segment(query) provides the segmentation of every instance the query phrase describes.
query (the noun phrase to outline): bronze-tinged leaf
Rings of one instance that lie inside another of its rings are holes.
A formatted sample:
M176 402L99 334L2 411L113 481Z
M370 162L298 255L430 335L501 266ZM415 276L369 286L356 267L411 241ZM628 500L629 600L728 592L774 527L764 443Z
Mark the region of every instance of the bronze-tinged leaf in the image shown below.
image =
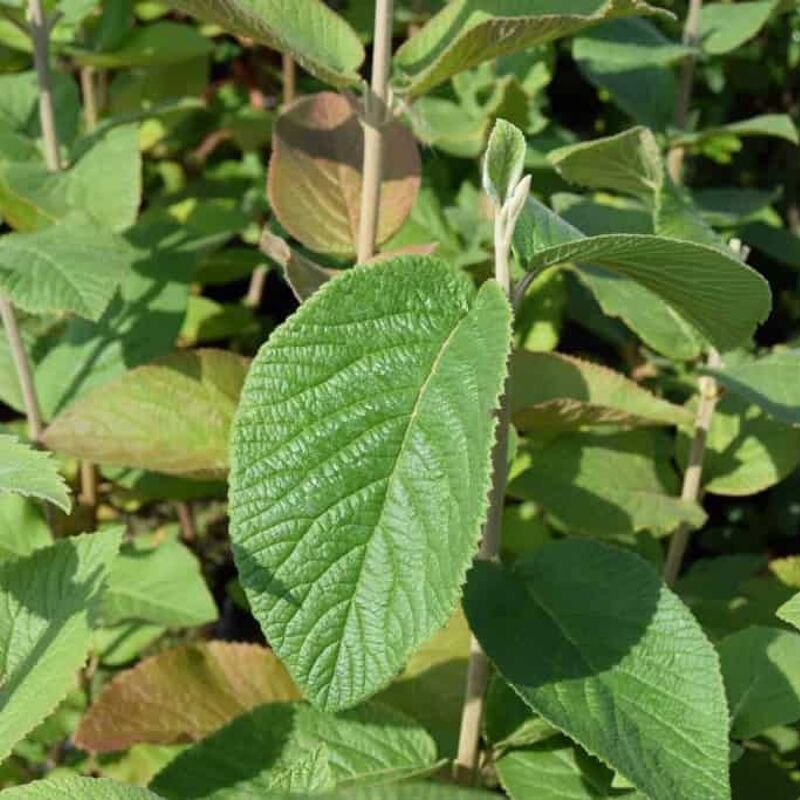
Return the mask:
M167 744L196 741L205 737L239 715L260 704L299 699L301 695L286 670L271 650L256 644L218 642L192 643L162 652L121 673L106 685L82 719L73 739L78 746L96 752L106 752L124 749L138 743Z
M296 239L312 250L346 256L355 254L360 209L363 130L354 109L344 96L329 91L299 99L279 117L274 130L268 180L268 191L270 203L282 226ZM400 124L392 121L384 129L385 158L378 223L377 242L383 243L400 228L413 207L420 186L420 156L412 134Z

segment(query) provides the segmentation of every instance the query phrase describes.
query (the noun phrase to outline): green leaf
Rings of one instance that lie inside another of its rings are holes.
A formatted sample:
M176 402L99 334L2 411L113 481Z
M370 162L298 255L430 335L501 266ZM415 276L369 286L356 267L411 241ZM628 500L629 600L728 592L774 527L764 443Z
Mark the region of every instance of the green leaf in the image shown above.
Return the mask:
M33 501L15 494L2 494L0 498L0 561L27 555L52 543L52 535L43 515Z
M471 628L502 675L535 711L620 773L652 800L674 800L680 798L730 799L728 783L728 753L726 701L717 656L690 613L660 579L652 567L635 555L591 541L567 540L549 544L530 557L519 560L513 572L485 562L476 564L466 584L465 608Z
M189 25L166 21L160 21L146 26L133 28L129 36L124 40L119 48L111 52L80 50L72 54L75 61L82 66L91 66L102 69L114 69L126 67L146 67L167 65L190 60L207 55L213 50L213 44Z
M404 715L378 705L367 705L334 715L324 713L304 704L271 703L254 709L180 755L159 774L152 783L153 789L171 800L198 798L266 797L280 790L315 793L321 790L363 784L391 782L429 770L437 763L435 745L429 736ZM314 771L297 769L310 759L315 767ZM320 781L320 767L324 769L325 782Z
M27 234L15 233L0 237L0 287L16 305L25 311L36 314L54 311L70 311L92 320L98 320L108 305L125 270L134 259L134 251L125 241L108 230L81 220L67 219L57 225Z
M777 612L777 616L782 620L797 628L800 632L800 593L798 593L780 607Z
M476 295L470 283L437 258L403 257L349 271L319 289L271 338L252 363L233 430L230 502L232 542L240 577L252 607L269 640L312 701L328 710L347 707L380 689L400 670L409 655L450 617L469 561L475 552L484 512L494 423L491 415L502 385L510 337L508 304L496 282L487 282Z
M225 340L244 334L250 329L257 328L252 309L237 303L222 304L208 297L200 295L190 295L183 324L178 337L182 347Z
M59 473L57 464L50 454L42 451L35 450L13 436L0 434L0 493L13 493L49 501L68 514L71 508L71 501L68 490L63 478Z
M731 712L731 732L734 737L744 739L751 738L776 725L793 723L800 719L800 633L759 626L753 626L732 634L721 641L718 648Z
M300 699L299 694L285 669L270 650L255 644L201 641L165 650L118 674L105 685L84 716L74 736L77 745L93 752L108 752L125 749L137 743L168 744L201 740L244 713L262 704Z
M584 76L598 88L607 92L618 107L638 122L661 132L673 124L678 84L672 65L691 53L691 49L665 37L656 26L643 19L632 18L613 21L593 28L575 38L572 49L573 56ZM645 84L648 88L647 93L640 90Z
M697 145L719 136L760 136L780 138L795 144L800 144L800 138L796 127L791 117L784 114L765 114L724 125L717 126L690 133L681 133L673 140L673 144L680 145Z
M85 660L90 638L89 615L101 593L108 568L119 547L123 529L118 529L63 539L24 558L0 564L0 672L3 678L0 690L0 761L7 756L14 744L44 719L59 703L74 684L75 674Z
M631 280L626 280L612 272L595 266L582 265L580 269L574 270L578 278L592 293L606 315L620 319L641 338L644 343L655 351L675 360L693 360L702 354L703 339L687 321L657 295Z
M362 184L363 129L352 106L344 96L331 92L321 92L301 99L281 114L275 126L267 186L270 204L282 226L294 237L312 250L341 255L355 254L359 221ZM384 128L384 147L393 157L386 162L382 180L381 199L376 241L379 245L396 233L411 212L420 184L420 158L417 146L410 132L397 121Z
M527 800L534 797L538 800L596 800L621 796L612 787L614 772L562 737L558 737L536 746L512 751L504 755L498 760L496 767L501 784L512 800ZM644 800L644 796L637 792L623 796L629 800Z
M103 622L111 625L126 620L137 620L172 627L196 626L215 621L217 617L217 608L203 578L199 562L189 549L172 537L158 544L124 548L112 566L102 606Z
M359 82L358 70L364 58L364 49L356 33L348 23L319 0L233 0L223 3L212 0L169 0L170 5L205 21L217 24L228 32L251 39L272 49L291 55L301 67L324 82L341 88Z
M485 192L501 207L510 197L521 179L527 147L524 135L520 129L503 119L497 119L489 139L483 163L483 185Z
M532 464L511 482L508 492L513 496L541 504L567 531L599 536L628 535L647 529L660 534L670 533L682 521L697 529L705 520L705 514L697 504L678 499L678 478L667 459L666 442L660 433L651 429L639 429L623 433L576 433L562 436L542 448L531 452Z
M622 375L600 365L562 354L518 351L511 358L509 391L513 423L520 431L558 431L598 425L610 425L627 427L692 424L692 415L687 410L659 398Z
M664 182L664 166L660 148L651 130L638 126L609 137L570 145L551 151L547 159L565 180L590 188L607 189L635 196L648 201L661 190Z
M401 784L352 789L321 796L320 800L496 800L497 794L462 788L444 784L412 782Z
M721 2L706 4L700 9L698 31L698 40L703 51L711 55L718 55L734 51L757 34L760 29L765 25L771 16L780 6L780 0L759 0L755 2L722 3Z
M110 381L128 370L172 353L184 318L195 256L168 245L168 237L159 235L143 226L136 226L126 237L136 249L136 257L103 315L96 322L80 319L71 319L56 342L36 366L35 380L42 411L46 419L50 419L72 401L94 388Z
M787 424L796 425L800 424L800 350L778 350L770 354L751 361L746 361L717 369L705 369L704 372L712 375L724 386L741 397L759 406L776 419Z
M748 339L770 311L770 287L760 275L736 258L715 248L687 241L657 236L629 234L612 234L574 239L562 244L539 249L537 240L529 235L533 225L524 222L527 215L537 215L530 199L524 208L514 235L514 244L526 269L535 270L571 262L587 262L639 283L657 295L721 349L730 349Z
M139 800L160 800L157 795L143 788L121 783L104 778L88 778L61 774L56 777L49 778L6 789L0 793L1 800L79 800Z
M82 396L59 414L45 431L44 440L50 449L99 463L141 468L169 473L203 476L224 474L227 467L227 445L230 425L247 368L247 360L235 354L217 350L199 350L177 353L130 371Z
M713 494L727 496L748 496L769 488L788 476L800 463L800 428L790 428L770 418L759 409L736 395L725 395L717 405L708 434L703 476L705 490ZM678 458L685 466L690 445L690 434L686 433L678 439Z
M425 26L398 49L393 60L395 90L408 99L424 94L453 76L482 62L571 35L588 26L605 20L637 14L657 14L660 10L640 0L571 0L567 2L552 0L539 0L532 4L526 0L454 0L427 22Z
M791 268L800 269L800 237L792 234L789 230L762 222L758 221L747 224L741 231L742 239L748 244L762 251L774 260Z

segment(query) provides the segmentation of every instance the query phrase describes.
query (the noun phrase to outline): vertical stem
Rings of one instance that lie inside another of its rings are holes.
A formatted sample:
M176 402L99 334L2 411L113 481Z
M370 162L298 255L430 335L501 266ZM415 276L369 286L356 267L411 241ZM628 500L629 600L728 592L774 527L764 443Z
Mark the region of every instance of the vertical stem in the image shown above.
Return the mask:
M249 308L256 309L260 306L268 272L268 266L263 264L256 267L252 273L247 294L243 304Z
M483 716L489 672L488 660L474 634L471 639L464 704L462 714L457 755L453 767L453 774L456 781L464 786L474 782L475 773L478 765L481 722ZM508 472L508 446L510 411L506 387L503 392L497 414L496 439L492 452L492 483L489 500L489 507L478 558L489 561L498 559L500 550L502 519ZM495 211L495 278L508 297L511 293L509 263L510 242L515 220L510 219L505 209L497 207Z
M711 376L702 376L699 380L699 402L694 424L694 433L682 486L681 499L696 502L700 494L701 481L707 438L719 394L717 382ZM664 569L664 580L669 585L673 585L678 576L689 541L690 531L688 524L682 523L671 537ZM707 363L709 367L715 368L721 366L721 360L718 352L712 348L709 353Z
M288 54L282 53L282 99L284 105L288 105L295 99L296 93L296 64L293 58Z
M390 68L393 15L393 0L376 0L371 86L365 97L364 118L362 124L364 132L364 147L362 171L362 186L357 254L359 263L366 261L374 255L377 230L383 169L383 127L387 118L388 81Z
M96 80L96 73L94 68L89 66L85 66L80 69L80 79L83 105L84 119L87 132L91 132L96 128L98 121L98 110Z
M56 127L49 64L49 40L50 26L43 13L42 0L29 0L28 11L28 23L33 46L34 64L38 82L40 119L45 149L45 157L48 168L52 171L58 171L60 167L59 145Z
M675 113L676 127L682 132L686 127L694 82L696 58L691 54L682 62ZM689 6L683 32L683 43L688 46L694 46L697 41L699 22L699 16L702 5L702 0L690 0ZM670 176L675 183L680 183L685 152L682 146L672 147L668 154L667 165Z
M181 533L181 537L184 542L189 543L196 539L196 529L193 512L190 503L183 501L177 501L176 506Z
M34 443L40 443L43 431L43 423L30 365L24 346L12 304L5 295L0 295L0 313L18 378L28 424L29 436Z

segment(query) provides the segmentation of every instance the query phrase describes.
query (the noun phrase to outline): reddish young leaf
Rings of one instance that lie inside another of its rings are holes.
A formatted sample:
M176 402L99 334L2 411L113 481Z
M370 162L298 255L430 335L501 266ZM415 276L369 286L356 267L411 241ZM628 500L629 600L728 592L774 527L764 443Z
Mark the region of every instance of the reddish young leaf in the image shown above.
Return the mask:
M344 96L329 91L301 98L280 116L275 128L268 180L269 201L282 226L296 239L315 251L349 256L355 253L360 210L363 131L354 109ZM399 229L410 213L420 185L420 159L417 146L410 132L397 122L389 122L384 131L385 154L377 239L378 243L385 241Z
M138 743L165 744L196 741L203 738L240 714L262 703L299 699L300 694L287 672L272 651L254 644L218 642L197 642L162 652L121 673L106 685L83 718L74 738L77 745L88 750L105 752L123 749Z

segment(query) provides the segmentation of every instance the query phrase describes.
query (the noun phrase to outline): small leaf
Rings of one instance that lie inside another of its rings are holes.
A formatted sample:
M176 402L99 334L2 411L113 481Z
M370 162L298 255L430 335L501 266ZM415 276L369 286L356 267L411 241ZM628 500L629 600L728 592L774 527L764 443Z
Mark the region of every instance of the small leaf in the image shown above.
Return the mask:
M352 106L344 96L328 91L302 98L280 115L275 127L269 168L268 191L271 206L283 227L295 238L314 251L350 256L355 252L360 213L363 147L363 129ZM392 154L384 163L376 243L382 243L395 233L407 218L414 204L420 184L420 159L417 146L410 132L397 122L393 122L383 129L385 151Z
M301 303L319 289L339 272L333 269L322 267L290 247L286 241L265 229L262 233L260 241L260 246L264 253L283 268L285 278L297 300Z
M79 800L141 800L161 800L158 796L144 788L121 783L104 778L90 778L61 774L57 776L31 782L21 786L6 789L0 793L1 800Z
M464 574L476 548L486 502L494 424L491 414L502 386L509 343L509 307L498 285L490 280L476 295L470 283L436 258L403 257L347 271L313 295L270 339L252 363L233 430L230 487L231 535L241 582L268 639L310 698L326 710L350 706L386 685L403 666L408 656L450 618Z
M137 743L166 744L197 741L206 737L240 715L261 704L298 699L299 695L292 681L271 650L253 644L222 642L197 642L163 651L118 674L104 687L84 716L75 735L76 744L88 750L103 752L125 749Z
M217 350L200 350L174 354L128 372L108 383L97 387L70 405L55 418L45 432L44 440L50 449L95 462L146 469L176 474L191 474L199 476L222 475L227 467L227 445L230 426L247 368L247 360L235 354Z
M272 49L292 55L301 67L324 82L340 87L356 84L360 80L357 72L364 58L364 49L358 36L346 21L319 0L229 0L221 4L215 0L169 0L170 4L179 10L215 24L235 35L251 39Z
M77 51L72 55L76 62L82 66L91 66L102 69L113 69L127 67L147 67L169 65L178 62L187 61L207 55L213 50L213 43L196 31L192 26L168 21L161 21L142 27L134 27L118 49L111 51Z
M800 428L790 428L770 418L760 410L736 395L726 395L717 405L708 434L703 476L705 490L716 495L745 497L769 488L785 478L800 464ZM690 445L690 435L686 433L679 438L677 449L678 460L685 466Z
M620 796L612 787L614 772L560 736L536 746L511 751L500 758L496 766L500 782L512 800L527 800L534 797L539 800L598 800ZM644 800L644 796L637 792L622 796L630 800Z
M16 305L25 311L35 314L57 311L70 311L91 320L98 320L108 305L125 270L134 259L134 251L125 241L106 229L76 219L67 219L57 225L27 234L15 233L0 237L0 287Z
M0 561L26 556L41 548L52 544L53 538L44 516L37 504L29 499L13 494L0 495Z
M58 704L74 684L76 673L85 660L90 638L89 617L101 593L109 566L119 547L122 530L117 529L63 539L26 557L0 564L0 674L3 680L0 689L0 760L4 760L15 744L46 717Z
M679 499L677 476L667 459L664 440L654 430L640 429L624 433L576 433L563 436L531 454L532 464L510 483L509 492L512 496L540 503L567 531L599 536L628 535L647 529L659 534L669 533L682 521L697 529L705 522L705 514L697 504Z
M522 175L527 147L524 135L517 127L503 119L497 119L489 139L483 163L483 187L487 194L500 206L506 203L519 182Z
M494 0L489 4L480 0L454 0L431 19L397 51L393 60L395 71L395 90L409 100L424 94L453 76L482 62L571 35L584 28L602 21L637 14L659 14L660 10L640 0L589 0L568 5L552 0L536 3L535 8L515 0Z
M800 673L797 668L800 663L800 633L754 625L732 634L720 642L719 651L731 713L731 734L737 738L751 738L776 725L795 723L800 717Z
M795 144L800 144L800 138L796 127L790 116L783 114L763 114L755 117L705 129L696 132L679 134L672 142L676 145L697 145L719 136L762 136L780 138Z
M779 0L758 0L754 2L739 2L732 4L719 2L706 4L700 9L698 31L698 39L703 51L711 55L720 55L735 50L757 34L781 4Z
M648 200L662 188L664 180L664 167L659 146L652 133L646 128L638 126L609 137L567 146L548 153L548 160L565 180L591 188L608 189Z
M557 431L597 425L610 425L626 427L691 424L692 416L689 411L659 398L622 375L600 365L562 354L519 351L511 359L509 392L513 422L520 431Z
M540 250L530 236L531 226L525 223L526 215L536 215L530 199L524 208L514 235L514 244L526 269L533 270L570 262L587 262L637 282L659 296L721 349L730 349L752 336L756 326L767 317L770 307L770 289L766 281L757 273L735 257L715 248L686 241L657 236L626 234L610 234L576 239Z
M800 632L800 593L798 593L780 607L777 612L777 616L782 620L797 628Z
M800 350L778 350L773 353L754 360L731 365L716 369L706 369L705 372L712 375L729 390L762 408L775 419L787 424L800 425Z
M142 545L124 548L112 566L102 606L104 624L111 625L126 620L136 620L174 627L201 625L217 620L217 608L203 578L198 560L183 544L173 538L149 547Z
M49 453L36 450L10 435L0 435L0 492L8 492L47 500L62 509L66 513L70 513L71 501L68 490L63 478L58 471L58 465Z
M512 571L484 562L476 563L466 585L465 608L470 625L490 659L531 708L628 779L652 800L701 797L707 800L729 800L727 719L725 694L716 653L689 612L663 584L653 568L635 555L591 541L567 540L549 544L530 557L519 560Z
M367 705L334 715L324 713L304 704L273 703L255 708L180 755L159 774L152 783L153 790L172 800L233 796L225 787L235 786L238 793L254 797L267 797L280 790L315 793L320 790L396 781L430 770L436 763L435 745L425 731L402 714L377 705ZM319 761L327 762L327 785L319 785ZM296 769L310 758L316 770Z

